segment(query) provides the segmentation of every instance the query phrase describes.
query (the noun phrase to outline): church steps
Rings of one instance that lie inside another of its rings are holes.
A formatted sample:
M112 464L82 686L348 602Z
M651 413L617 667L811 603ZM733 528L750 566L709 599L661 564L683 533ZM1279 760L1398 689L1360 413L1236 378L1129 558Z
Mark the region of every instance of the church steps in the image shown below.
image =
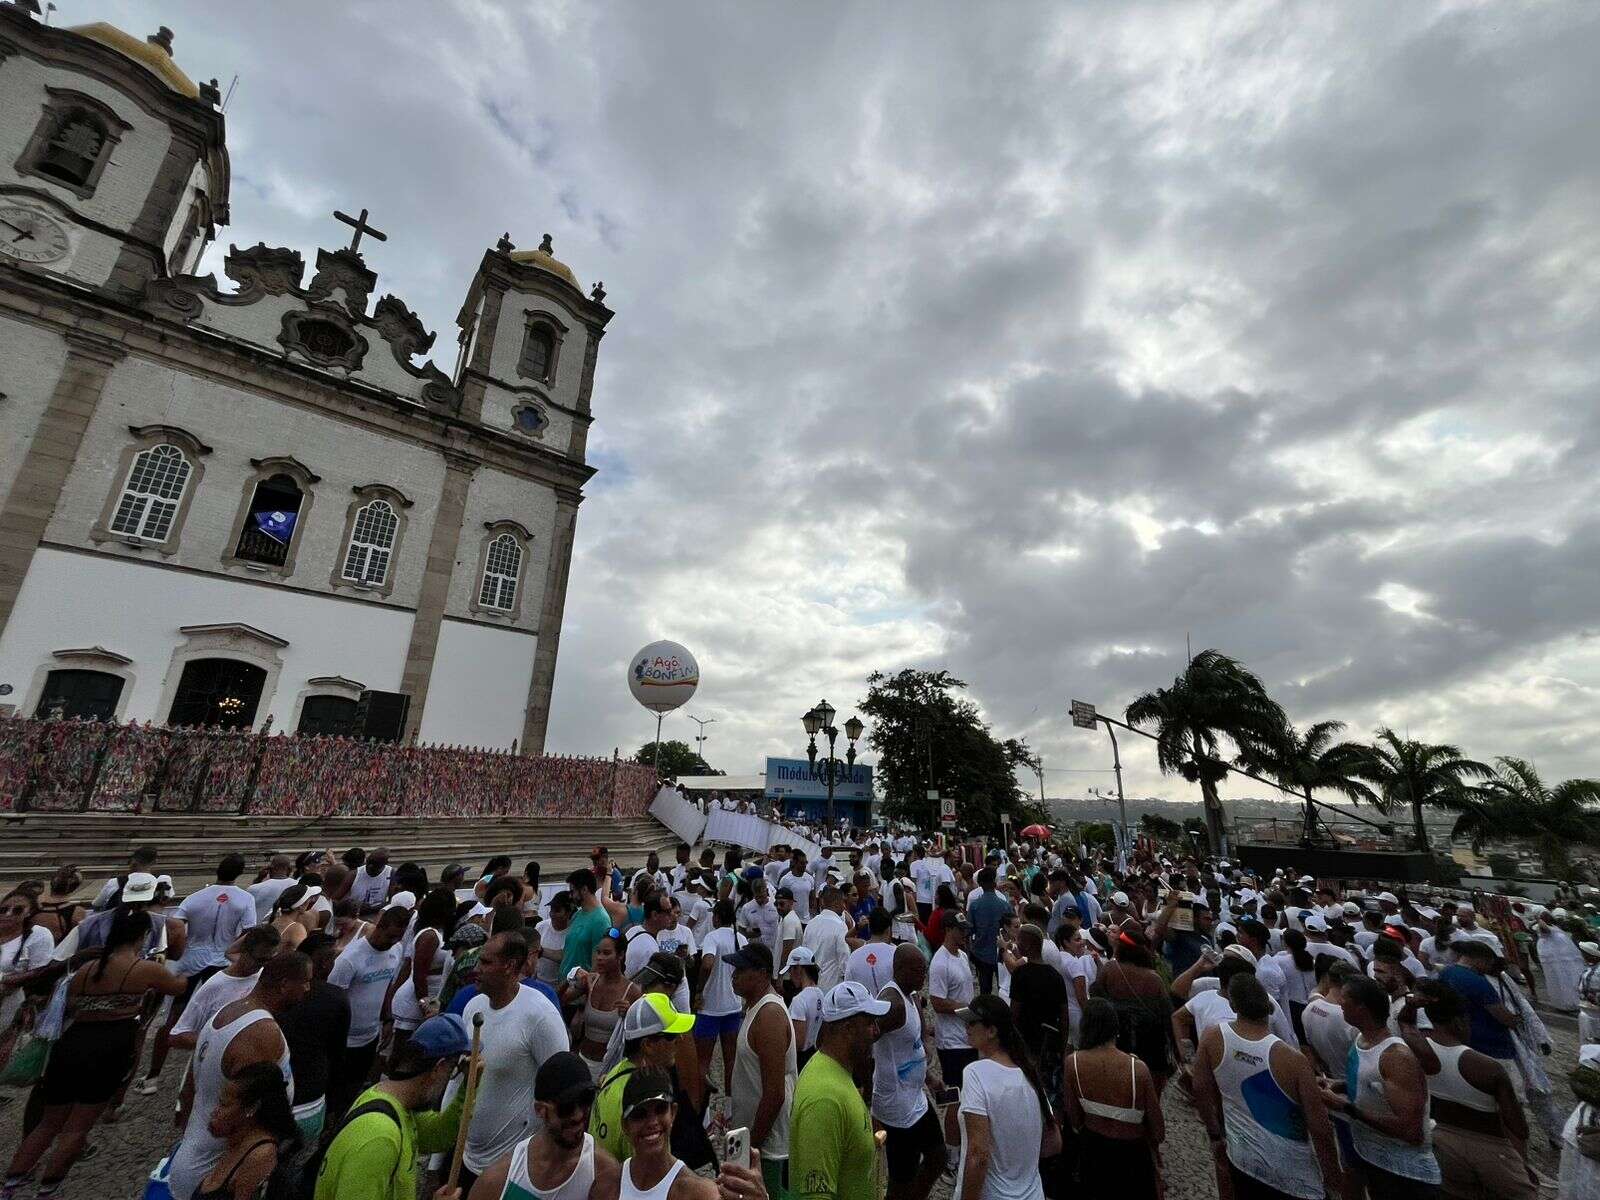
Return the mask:
M417 860L435 877L447 863L462 862L475 871L493 854L510 854L519 870L528 859L540 861L545 879L554 879L587 862L591 846L604 843L620 866L640 864L652 848L669 857L676 836L655 820L563 817L385 818L363 817L242 817L225 815L27 813L0 816L0 886L49 875L59 864L76 864L91 883L125 869L130 848L150 843L161 851L156 870L172 875L181 894L212 880L217 859L235 849L246 857L250 877L267 850L292 854L307 848L390 847L392 863Z

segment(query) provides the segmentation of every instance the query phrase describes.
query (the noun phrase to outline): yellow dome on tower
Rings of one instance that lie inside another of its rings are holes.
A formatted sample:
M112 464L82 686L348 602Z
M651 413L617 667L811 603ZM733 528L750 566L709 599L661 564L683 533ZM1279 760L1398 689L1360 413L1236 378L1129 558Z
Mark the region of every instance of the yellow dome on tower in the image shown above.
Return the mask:
M509 257L516 262L537 267L558 276L576 288L579 288L578 280L572 270L565 264L553 256L553 245L551 236L546 233L539 248L531 250L511 250Z
M94 23L70 27L67 31L107 46L144 67L174 91L193 99L199 99L199 88L175 63L170 53L171 31L163 27L159 33L146 40L142 40L105 22Z

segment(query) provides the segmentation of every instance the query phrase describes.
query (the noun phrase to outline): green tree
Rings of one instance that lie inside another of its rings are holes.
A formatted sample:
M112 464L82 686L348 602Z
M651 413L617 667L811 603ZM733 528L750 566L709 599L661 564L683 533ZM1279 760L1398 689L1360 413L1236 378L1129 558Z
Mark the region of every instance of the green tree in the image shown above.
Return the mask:
M662 778L692 777L718 774L703 761L691 746L680 740L666 740L661 743L659 770ZM652 766L655 762L655 741L650 741L642 745L634 756L636 762Z
M968 686L948 672L905 669L893 674L874 672L868 679L869 691L857 708L871 728L866 740L876 755L875 776L884 797L881 807L887 817L937 827L937 803L926 798L929 790L956 797L958 820L964 828L996 833L1001 813L1010 815L1015 828L1021 828L1038 810L1025 804L1014 774L1030 753L1024 740L997 740L973 703L959 694Z
M1286 723L1277 739L1263 747L1256 747L1246 754L1246 765L1273 779L1288 791L1305 799L1302 839L1308 843L1315 838L1316 810L1312 801L1315 792L1333 792L1353 801L1377 804L1378 796L1359 776L1370 755L1370 748L1360 743L1334 740L1345 727L1341 721L1321 721L1301 731Z
M1285 720L1282 710L1267 694L1259 679L1239 662L1212 648L1197 653L1169 688L1159 688L1138 697L1126 709L1127 722L1138 728L1154 727L1159 769L1165 774L1177 774L1202 788L1208 844L1213 853L1220 853L1223 842L1223 812L1217 788L1228 772L1223 750L1230 745L1236 757L1263 756L1265 747L1281 739Z
M1470 838L1474 849L1481 849L1487 839L1501 837L1532 837L1549 877L1566 880L1571 874L1571 851L1574 846L1600 844L1600 780L1570 779L1551 787L1546 785L1530 760L1507 756L1496 758L1494 772L1460 812L1453 831L1455 837Z
M1160 841L1173 842L1180 840L1184 834L1183 826L1177 822L1154 813L1145 813L1140 817L1139 827L1145 834Z
M1089 850L1099 848L1110 854L1116 854L1116 837L1114 826L1109 822L1091 822L1080 825L1078 829L1079 841Z
M1387 814L1409 808L1413 819L1413 844L1419 850L1429 849L1422 811L1429 806L1457 813L1471 812L1482 798L1471 780L1486 779L1495 773L1487 764L1465 758L1454 745L1425 743L1400 737L1391 728L1381 727L1357 774L1376 788L1380 808Z

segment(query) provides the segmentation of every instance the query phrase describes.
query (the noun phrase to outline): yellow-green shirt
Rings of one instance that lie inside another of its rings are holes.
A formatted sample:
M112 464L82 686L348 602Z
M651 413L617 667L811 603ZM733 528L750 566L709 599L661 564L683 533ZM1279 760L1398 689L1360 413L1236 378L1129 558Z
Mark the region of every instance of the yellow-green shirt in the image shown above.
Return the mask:
M631 1143L622 1129L622 1101L627 1079L635 1069L635 1064L624 1058L605 1075L596 1094L591 1113L590 1132L597 1146L604 1149L620 1162L632 1156Z
M339 1132L328 1148L317 1181L314 1200L414 1200L417 1194L416 1163L419 1153L440 1153L453 1148L464 1101L463 1088L443 1111L410 1112L388 1095L373 1088L361 1093L351 1105L352 1111L372 1101L386 1102L399 1120L374 1112L359 1117Z
M827 1054L818 1051L800 1073L795 1088L791 1111L789 1189L794 1196L814 1200L876 1200L876 1149L869 1112L846 1069Z

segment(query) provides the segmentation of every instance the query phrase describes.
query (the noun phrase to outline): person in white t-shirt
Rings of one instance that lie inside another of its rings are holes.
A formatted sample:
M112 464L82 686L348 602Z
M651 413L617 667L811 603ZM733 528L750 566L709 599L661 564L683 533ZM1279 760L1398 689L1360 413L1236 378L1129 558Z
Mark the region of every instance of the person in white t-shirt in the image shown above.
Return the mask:
M662 890L651 894L644 904L644 919L642 924L628 929L624 935L626 948L623 972L631 980L647 965L649 960L660 948L656 935L672 923L672 913L670 897Z
M874 908L868 917L869 940L851 952L845 970L845 980L860 983L875 997L893 980L893 961L896 948L892 939L892 918L881 908Z
M732 988L732 968L724 956L734 953L747 942L735 929L735 908L733 899L718 900L712 910L713 928L700 942L699 998L695 1008L696 1022L693 1034L702 1072L708 1076L711 1062L720 1041L724 1071L724 1094L730 1093L737 1038L742 1020L742 1002Z
M974 970L966 949L970 924L963 914L947 916L944 922L944 942L934 953L930 965L927 989L929 1002L934 1011L935 1047L940 1061L942 1077L947 1087L960 1087L966 1066L976 1059L977 1053L970 1044L966 1022L958 1014L972 999L976 992Z
M814 1051L821 1026L822 989L817 986L818 974L812 952L801 945L793 950L783 965L783 973L796 991L788 1007L793 1028L798 1068L802 1070Z
M390 852L383 846L371 851L366 857L365 864L355 871L347 896L356 903L358 916L368 917L382 909L388 899L393 870L388 863Z
M134 849L130 856L130 864L126 873L109 878L98 891L92 903L93 910L101 911L111 907L122 890L128 876L137 873L154 873L154 865L158 857L158 850L153 846L142 846Z
M798 912L792 893L789 888L781 888L776 892L774 901L779 914L779 923L776 938L775 970L782 963L787 961L789 954L803 942L804 926Z
M1043 1200L1044 1192L1038 1167L1051 1108L1040 1079L1028 1056L1008 1006L995 995L976 996L970 1006L958 1011L974 1050L975 1059L965 1070L960 1101L961 1155L953 1195L959 1198L977 1197L981 1200Z
M816 885L813 876L807 868L805 851L796 849L792 854L788 868L780 877L777 883L778 889L786 888L791 892L795 910L799 920L803 924L812 918L812 895Z
M245 889L255 900L258 924L265 924L270 918L275 904L284 891L297 883L291 875L292 861L287 855L275 854L269 860L266 877Z
M468 1002L462 1016L469 1030L481 1015L482 1072L463 1157L463 1194L470 1191L471 1182L520 1141L542 1128L534 1110L532 1086L541 1066L549 1058L568 1049L568 1036L559 1010L535 990L521 986L522 971L529 947L520 933L506 932L493 935L483 947L478 964L479 994Z
M278 954L281 938L271 925L258 925L245 930L227 950L228 964L225 969L213 975L198 987L182 1015L173 1027L170 1044L181 1049L193 1049L201 1031L221 1008L252 991L266 962Z
M384 910L366 935L354 938L338 956L329 975L328 984L344 990L350 1007L350 1025L346 1040L346 1050L335 1076L330 1078L328 1093L328 1121L331 1128L353 1099L367 1086L375 1064L382 1032L382 1019L385 999L403 960L402 941L411 913L398 907Z
M246 866L243 857L235 852L224 857L217 867L217 882L188 895L171 916L185 924L186 937L184 950L173 970L189 982L186 992L174 1000L165 1024L157 1032L146 1077L134 1090L140 1095L155 1095L158 1078L166 1060L172 1032L198 987L227 964L226 952L242 931L257 924L255 898L234 883Z
M806 927L802 944L812 951L819 975L821 990L826 993L843 980L850 953L849 930L844 913L844 901L842 892L835 884L829 883L821 891L821 909Z
M25 1000L25 994L20 986L7 986L6 979L20 977L45 966L50 962L55 943L50 931L41 925L33 923L39 912L38 899L21 892L12 892L0 901L0 1037L10 1030Z
M549 906L550 916L538 924L537 929L540 940L540 957L535 976L542 982L555 988L561 981L560 966L564 953L567 928L570 924L573 911L571 892L557 892L552 898Z

